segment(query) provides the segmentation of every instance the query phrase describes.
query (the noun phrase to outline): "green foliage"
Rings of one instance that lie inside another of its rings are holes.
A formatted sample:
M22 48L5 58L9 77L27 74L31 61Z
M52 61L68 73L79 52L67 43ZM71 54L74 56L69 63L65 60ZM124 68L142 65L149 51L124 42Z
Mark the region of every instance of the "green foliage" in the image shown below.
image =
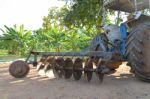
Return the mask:
M20 25L18 28L15 24L13 27L4 26L5 28L5 30L0 30L4 33L3 34L1 38L1 42L3 46L2 47L7 50L8 50L9 54L17 54L24 55L26 52L28 48L28 44L29 46L32 42L31 41L32 33L31 31L27 31L24 29L24 25Z
M101 25L102 21L103 16L102 18L102 16L104 12L102 11L104 11L103 6L103 0L72 0L75 2L71 5L70 9L67 14L65 18L65 20L67 23L67 25L69 25L82 26L87 25L91 27L94 25L97 26Z
M37 42L35 43L37 44L35 48L35 50L39 50L38 51L40 50L49 51L58 51L56 52L60 51L61 47L62 44L64 39L65 39L65 35L62 31L58 31L58 29L54 27L52 29L48 31L49 30L46 31L42 30L38 30L36 33L35 38Z
M50 8L48 11L48 15L43 17L43 28L45 31L49 31L51 28L56 27L58 28L56 29L63 30L64 26L63 28L64 24L64 19L69 9L67 6L65 6L61 8L61 9L56 7Z
M68 6L64 6L64 7L60 9L61 8L53 8L49 9L49 12L47 16L44 16L43 21L43 28L39 30L38 31L38 35L42 35L43 34L47 35L45 39L45 40L49 40L46 42L49 42L51 49L51 50L58 51L81 51L79 50L83 49L89 45L89 41L95 34L96 36L96 32L95 28L90 28L87 26L79 26L77 27L73 25L68 27L66 25L66 21L63 20L66 18L66 14L67 14L69 10Z
M48 15L43 17L43 27L42 27L34 32L25 30L23 25L17 26L15 25L12 27L5 26L5 30L0 30L4 33L3 34L0 38L0 49L4 49L9 51L7 52L10 54L27 55L28 51L33 47L35 52L36 51L53 51L57 52L64 51L80 51L85 48L89 46L90 42L90 40L94 38L94 37L97 33L101 32L101 30L100 26L103 25L103 21L104 17L106 20L104 21L108 24L112 22L109 20L109 16L104 16L104 13L103 0L73 0L73 4L69 6L65 6L61 8L56 8L56 7L49 9L48 14ZM107 13L105 14L109 15L113 15L116 13L112 12L111 13L106 11Z
M97 27L95 28L97 32L101 32L101 31L100 27L105 24L111 24L112 21L114 21L114 20L110 20L110 16L114 16L115 15L115 11L112 11L108 9L105 9L103 3L104 5L104 0L69 0L71 2L71 5L69 6L69 10L68 10L64 19L65 22L67 26L72 26L72 25L77 27L82 26L82 27L85 26L88 28L90 28ZM64 0L64 1L68 1L68 0Z
M8 54L7 50L0 50L0 56L7 56Z

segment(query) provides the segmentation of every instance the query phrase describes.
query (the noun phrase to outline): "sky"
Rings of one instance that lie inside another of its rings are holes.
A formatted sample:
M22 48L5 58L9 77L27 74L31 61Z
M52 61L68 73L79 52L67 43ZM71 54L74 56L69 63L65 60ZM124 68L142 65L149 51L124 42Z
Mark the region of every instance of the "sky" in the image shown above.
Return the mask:
M3 28L4 25L11 26L15 24L20 25L20 24L24 24L25 25L25 29L34 30L35 30L41 27L42 25L42 20L43 16L47 15L48 13L48 9L51 7L55 6L60 7L64 5L66 3L62 1L52 0L0 0L0 28Z
M10 27L14 25L15 24L19 25L24 24L25 28L25 29L30 30L35 30L41 27L42 27L42 18L48 14L48 9L51 7L58 6L56 7L61 7L66 3L61 0L57 1L59 0L0 0L0 28L4 29L4 25L10 26ZM113 19L115 19L115 17L110 17ZM2 34L0 31L0 35Z

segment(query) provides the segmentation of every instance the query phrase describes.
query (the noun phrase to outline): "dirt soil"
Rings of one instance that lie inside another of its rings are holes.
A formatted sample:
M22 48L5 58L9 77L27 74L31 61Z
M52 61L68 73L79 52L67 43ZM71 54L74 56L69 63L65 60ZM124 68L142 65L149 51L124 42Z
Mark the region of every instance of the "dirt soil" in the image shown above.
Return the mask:
M26 78L21 79L17 79L10 76L8 72L8 68L9 64L7 63L1 63L0 66L0 99L150 99L150 84L145 82L140 81L135 78L133 74L129 73L129 67L123 65L119 68L115 74L105 76L103 83L99 83L99 81L95 75L94 74L93 78L91 82L86 82L82 76L82 79L78 81L74 81L73 78L68 80L62 79L57 79L51 74L50 73L49 78L44 76L39 76L35 69L31 67L31 70L29 74Z

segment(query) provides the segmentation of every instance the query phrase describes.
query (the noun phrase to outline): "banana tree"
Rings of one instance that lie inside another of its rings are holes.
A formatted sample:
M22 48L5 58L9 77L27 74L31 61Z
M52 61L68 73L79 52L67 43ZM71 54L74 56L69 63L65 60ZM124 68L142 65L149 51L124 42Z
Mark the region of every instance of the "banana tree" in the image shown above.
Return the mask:
M24 29L24 25L21 25L17 27L15 24L13 27L9 27L5 25L4 28L5 26L5 30L0 30L4 33L3 34L1 39L3 40L3 44L4 44L6 45L2 45L8 50L9 54L15 54L24 55L26 53L29 46L31 42L32 32L30 31L28 31Z
M48 36L47 37L47 40L48 42L45 44L50 46L48 47L52 47L49 49L54 50L57 52L58 52L62 51L63 47L63 45L65 37L65 33L64 32L59 30L57 27L54 27L44 35Z

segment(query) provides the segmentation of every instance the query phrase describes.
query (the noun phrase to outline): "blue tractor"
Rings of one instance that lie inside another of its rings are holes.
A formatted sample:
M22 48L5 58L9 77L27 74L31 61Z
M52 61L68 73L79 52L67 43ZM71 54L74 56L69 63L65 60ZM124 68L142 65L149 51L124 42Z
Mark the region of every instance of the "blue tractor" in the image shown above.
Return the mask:
M150 50L149 52L150 46L150 17L146 15L141 14L141 11L149 8L150 2L150 0L104 0L104 5L106 9L111 9L116 11L120 11L129 13L133 13L135 14L129 16L127 21L123 23L119 26L115 25L111 25L103 26L104 33L101 33L96 36L91 42L90 46L84 50L80 52L37 52L31 51L29 55L25 61L23 61L19 60L12 63L9 68L9 71L11 75L17 78L21 78L25 77L28 73L29 72L29 68L28 64L33 64L33 66L36 66L38 71L43 69L45 73L51 70L52 70L55 76L56 77L60 78L61 77L65 77L63 78L68 79L72 76L73 76L75 80L79 80L82 76L83 73L85 78L89 82L92 78L93 73L95 72L100 81L102 82L105 74L110 74L115 72L118 67L123 63L121 62L128 62L128 64L131 68L131 72L135 74L136 77L144 81L150 82ZM29 61L32 54L34 57L34 61ZM37 60L37 56L42 56L42 57L38 62Z

